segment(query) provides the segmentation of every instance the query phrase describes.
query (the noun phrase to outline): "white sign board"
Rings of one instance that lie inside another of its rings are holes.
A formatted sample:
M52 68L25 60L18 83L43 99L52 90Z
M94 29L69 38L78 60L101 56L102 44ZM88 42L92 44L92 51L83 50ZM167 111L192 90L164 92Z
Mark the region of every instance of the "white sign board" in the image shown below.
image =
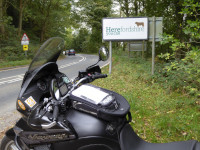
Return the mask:
M21 45L29 45L29 41L21 41Z
M104 18L102 21L102 37L104 41L116 41L141 40L147 40L148 38L148 18L146 17L142 17L140 18Z
M21 39L21 45L29 45L29 39L27 35L25 34L27 33L24 33Z

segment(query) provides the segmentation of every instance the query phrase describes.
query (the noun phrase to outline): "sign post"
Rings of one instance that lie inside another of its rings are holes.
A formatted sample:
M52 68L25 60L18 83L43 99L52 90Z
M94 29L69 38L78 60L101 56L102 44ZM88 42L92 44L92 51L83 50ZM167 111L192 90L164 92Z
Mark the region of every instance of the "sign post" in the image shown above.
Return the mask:
M27 57L28 46L29 44L29 39L27 35L25 34L27 33L24 33L21 39L21 45L23 45L23 51L25 51L25 56Z
M154 17L156 16L149 18L149 41L153 42L152 43L152 75L154 75L155 69L155 42L161 41L160 35L161 36L163 32L163 18L161 17Z
M144 41L147 40L152 41L152 76L154 73L155 67L155 42L157 41L161 41L160 36L163 32L163 27L162 23L163 19L162 17L154 17L150 18L144 17L136 17L132 18L103 18L102 21L102 40L105 41L109 41L110 59L110 64L109 73L111 73L112 61L111 56L112 58L112 41L125 41L129 43L131 41L141 41L139 42L134 44L133 47L135 47L135 50L130 50L131 48L131 44L132 43L128 44L129 56L130 58L130 51L138 51L138 48L137 47L141 45L141 47L139 50L140 51L142 51L142 57L144 57L144 52L146 48L145 49Z
M109 68L109 74L111 74L112 70L112 41L109 41L109 57L110 61Z
M153 31L152 40L152 75L154 75L155 65L155 15L153 18L153 28L152 33Z
M148 18L146 17L139 17L135 18L103 18L102 21L102 37L103 41L109 41L109 51L110 57L109 74L111 74L112 68L112 41L123 41L142 40L147 40L148 38Z

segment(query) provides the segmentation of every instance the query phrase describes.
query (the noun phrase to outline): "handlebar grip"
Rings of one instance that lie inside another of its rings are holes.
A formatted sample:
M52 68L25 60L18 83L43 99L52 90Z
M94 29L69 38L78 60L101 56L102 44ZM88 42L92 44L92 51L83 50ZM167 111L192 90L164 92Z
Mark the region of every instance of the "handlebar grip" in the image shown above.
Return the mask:
M107 74L102 74L102 77L100 78L106 78L107 76Z
M104 78L108 77L107 76L107 74L100 74L98 75L93 75L93 79Z
M59 109L58 105L56 105L54 106L53 115L53 121L57 121L58 116L59 112Z

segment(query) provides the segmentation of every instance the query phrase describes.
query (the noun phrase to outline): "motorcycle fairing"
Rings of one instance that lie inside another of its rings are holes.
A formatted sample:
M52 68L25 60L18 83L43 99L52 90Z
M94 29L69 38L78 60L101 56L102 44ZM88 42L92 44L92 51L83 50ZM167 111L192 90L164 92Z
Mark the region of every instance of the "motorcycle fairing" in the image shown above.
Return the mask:
M39 103L42 98L44 98L45 94L49 94L49 88L47 87L48 90L41 90L37 85L37 80L48 77L51 75L54 75L57 71L58 73L58 67L56 63L57 60L60 54L64 49L64 39L58 37L54 37L49 39L40 47L29 66L29 68L24 77L22 84L20 93L18 97L18 100L20 100L21 104L26 106L26 108L22 107L22 109L18 103L16 104L17 108L17 110L27 117L30 113L37 105L34 105L34 107L27 102L28 103L25 102L30 96L34 103ZM47 83L48 85L48 80Z
M21 118L16 124L16 125L13 129L14 133L15 134L11 136L19 137L21 142L28 146L29 147L34 147L34 145L39 144L45 144L57 142L73 140L77 138L76 133L75 135L74 131L67 127L68 124L65 122L61 122L59 121L55 127L47 130L42 129L38 129L38 130L32 128L28 125L26 120Z
M37 86L37 80L41 79L47 75L50 76L51 74L53 75L58 72L58 68L57 64L53 62L49 62L33 71L34 72L28 73L25 75L21 90L19 95L18 98L26 107L26 110L22 110L19 106L18 103L16 104L17 108L18 111L27 117L28 116L29 116L31 111L39 105L35 105L33 108L30 108L25 102L25 100L31 96L33 97L37 104L39 104L40 101L43 96L47 93L49 93L49 87L44 91L40 90ZM46 77L45 80L48 80ZM50 84L50 81L49 82Z
M86 114L88 113L83 113L76 110L70 109L66 116L65 115L62 117L67 117L63 120L67 120L70 122L70 126L74 128L70 131L62 129L48 129L48 131L41 129L42 130L37 130L30 127L25 119L25 118L19 120L14 128L15 134L16 135L21 139L17 141L19 145L20 143L20 147L24 147L23 146L22 142L30 148L34 147L37 144L43 145L51 143L53 149L60 150L66 150L66 148L70 149L71 150L120 150L118 139L117 130L113 133L110 132L110 129L106 128L111 125L110 124L109 122L99 119L91 115ZM57 139L51 139L52 135L56 135ZM60 140L59 138L63 136L65 139ZM120 122L121 125L124 122ZM68 137L67 139L66 135L67 133ZM76 138L75 136L71 135L76 135ZM117 127L119 126L118 124ZM15 130L17 129L18 131ZM49 139L47 138L50 137ZM71 139L69 138L72 137Z
M143 140L138 136L137 135L133 130L129 124L126 124L122 130L120 134L120 142L121 150L200 150L200 143L194 140L186 141L177 142L165 143L149 143Z

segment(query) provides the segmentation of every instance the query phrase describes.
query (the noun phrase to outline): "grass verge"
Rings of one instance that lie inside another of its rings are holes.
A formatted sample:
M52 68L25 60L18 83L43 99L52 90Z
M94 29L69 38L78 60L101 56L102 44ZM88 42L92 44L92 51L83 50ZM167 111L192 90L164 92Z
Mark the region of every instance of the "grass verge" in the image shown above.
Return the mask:
M0 69L3 68L13 67L17 66L21 66L30 64L31 60L29 59L27 60L13 61L2 61L0 64Z
M171 92L165 89L159 84L147 81L151 78L151 63L146 61L141 62L137 60L133 59L128 59L128 57L121 57L114 55L113 58L113 63L112 74L105 79L101 79L94 82L95 85L111 90L115 91L123 96L128 100L131 107L131 112L133 119L131 123L132 127L137 133L140 137L150 142L169 142L176 141L189 140L194 139L200 141L200 130L199 126L200 116L200 101L194 97L190 97L186 95L175 92ZM108 67L103 69L103 73L108 73Z
M29 65L32 60L33 59L27 59L23 60L11 61L0 61L0 69L5 68L14 67L18 66ZM60 55L59 59L63 59L67 57L64 55Z

